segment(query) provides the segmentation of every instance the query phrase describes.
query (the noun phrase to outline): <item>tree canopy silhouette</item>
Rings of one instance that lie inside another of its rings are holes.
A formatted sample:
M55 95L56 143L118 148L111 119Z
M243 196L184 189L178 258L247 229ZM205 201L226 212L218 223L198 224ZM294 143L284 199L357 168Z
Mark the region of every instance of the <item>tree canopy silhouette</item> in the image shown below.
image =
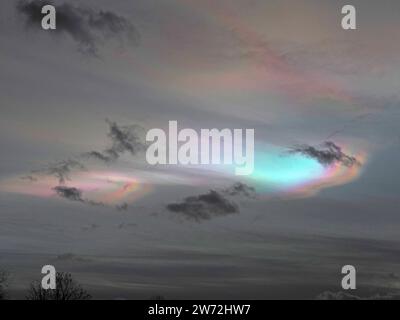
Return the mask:
M31 300L87 300L91 299L91 295L85 290L73 279L71 274L61 272L57 272L56 277L56 289L43 289L40 282L33 282L30 286L26 299Z

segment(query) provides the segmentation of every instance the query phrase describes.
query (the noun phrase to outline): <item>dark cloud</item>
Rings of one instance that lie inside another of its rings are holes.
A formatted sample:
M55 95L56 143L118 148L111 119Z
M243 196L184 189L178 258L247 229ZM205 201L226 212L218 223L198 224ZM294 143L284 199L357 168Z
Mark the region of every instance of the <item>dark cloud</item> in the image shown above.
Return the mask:
M88 156L88 157L97 159L102 161L107 162L111 161L111 158L108 156L100 152L96 151L92 151L85 154Z
M73 170L86 170L84 165L78 161L73 159L65 160L53 163L42 169L32 171L33 174L42 175L48 175L56 177L59 181L60 184L65 184L66 180L70 180L70 175Z
M135 132L135 130L139 128L136 126L119 126L114 122L107 120L108 125L109 123L110 130L108 136L112 141L113 144L111 150L116 153L122 153L126 151L130 152L133 155L137 153L143 146Z
M194 220L199 222L203 220L208 220L214 217L221 216L238 213L239 209L237 205L233 202L226 199L223 195L216 191L210 190L208 193L197 196L193 196L185 198L182 202L178 203L172 203L167 205L167 209L172 212L179 213L185 216L186 218Z
M109 126L109 131L107 136L111 139L111 147L108 148L101 152L97 151L91 151L85 154L87 157L96 159L107 163L115 161L120 157L123 153L128 152L134 155L141 151L145 150L145 143L140 139L138 131L141 129L139 126L131 125L133 126L120 126L115 122L113 122L107 119L106 121Z
M36 26L40 29L42 17L41 9L44 5L51 4L55 6L57 14L56 17L56 32L69 35L76 43L81 52L93 55L97 55L99 45L103 44L105 40L112 39L116 40L122 45L126 43L133 44L137 44L139 37L136 28L125 18L113 12L101 10L97 11L89 8L76 6L69 3L58 4L51 1L39 1L21 1L17 2L17 11L25 16L27 21L28 26Z
M319 300L399 300L400 298L400 293L393 293L379 294L379 293L371 296L363 297L349 293L341 291L337 292L325 291L317 296L316 299Z
M241 196L249 198L255 198L256 196L256 192L255 188L240 182L237 182L230 187L224 190L223 189L223 193L228 195L231 196Z
M74 187L58 186L57 186L53 188L57 194L61 197L69 200L74 201L84 202L84 200L82 197L82 192L81 190Z
M56 195L60 196L60 197L71 201L75 201L95 206L104 206L103 202L98 202L91 200L83 198L82 193L83 192L79 189L74 187L61 186L57 186L52 189L58 194Z
M316 159L318 162L325 166L331 165L335 163L339 163L345 166L350 167L354 165L360 165L359 161L355 157L347 155L342 151L341 147L337 146L334 142L327 141L317 147L305 144L296 146L290 149L289 153L297 153L302 154L308 157Z

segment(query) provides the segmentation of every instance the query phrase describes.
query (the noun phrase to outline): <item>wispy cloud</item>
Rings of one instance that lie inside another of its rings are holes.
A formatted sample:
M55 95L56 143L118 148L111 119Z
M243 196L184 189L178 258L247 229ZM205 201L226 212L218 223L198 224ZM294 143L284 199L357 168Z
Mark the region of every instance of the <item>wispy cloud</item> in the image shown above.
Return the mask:
M105 40L112 39L119 41L122 44L127 43L134 44L138 43L139 35L136 29L130 21L114 12L101 10L97 11L86 7L82 7L68 3L63 3L59 5L55 4L51 1L19 1L16 7L18 12L25 16L28 25L40 27L42 18L41 9L44 5L52 4L56 7L57 13L57 32L69 35L75 42L79 50L84 53L92 55L97 55L99 45L103 44Z
M107 119L106 121L109 126L109 131L107 135L111 141L111 147L108 148L101 152L99 151L90 151L85 154L87 157L96 159L107 163L115 161L120 157L123 153L128 152L133 155L135 155L139 152L145 150L145 143L140 139L139 133L140 127L135 125L129 126L120 126L115 122L111 121Z
M292 153L298 153L317 160L320 163L325 166L331 165L335 163L339 163L347 167L351 167L355 165L360 165L360 163L355 157L348 155L342 151L341 147L330 141L327 141L316 147L306 144L298 145L291 148L289 152Z
M55 192L61 197L72 201L84 202L84 200L82 197L82 192L81 190L74 187L57 186L55 187L54 188Z
M167 208L169 211L181 214L186 218L200 222L204 220L208 220L215 217L228 215L231 214L239 213L239 208L236 203L227 199L220 193L214 190L211 190L207 193L196 196L186 197L182 202L168 204Z
M102 206L104 206L104 204L100 202L98 202L83 198L83 194L82 190L79 189L74 187L61 186L57 186L53 188L53 189L59 197L72 201L75 201L91 205Z
M59 181L60 184L65 184L66 180L70 180L70 175L73 170L86 170L85 166L77 160L71 159L67 159L69 160L64 160L50 164L43 169L33 170L31 174L38 175L47 175L56 177ZM32 175L31 178L35 179Z
M238 182L223 190L223 193L230 196L240 196L250 198L255 198L256 196L256 192L255 188L241 182Z

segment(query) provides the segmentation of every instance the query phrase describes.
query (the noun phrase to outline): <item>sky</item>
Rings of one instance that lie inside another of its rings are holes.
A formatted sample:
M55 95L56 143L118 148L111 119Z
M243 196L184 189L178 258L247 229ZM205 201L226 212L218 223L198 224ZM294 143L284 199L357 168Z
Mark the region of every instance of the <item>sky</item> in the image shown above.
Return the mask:
M400 168L399 89L400 84L399 29L400 2L392 0L372 1L351 0L357 11L357 30L343 30L341 9L348 1L281 0L215 1L208 0L50 1L57 9L57 30L40 29L42 1L5 1L0 4L1 68L0 125L0 268L11 273L10 292L13 298L23 298L30 281L40 279L43 264L53 264L57 270L69 272L97 299L146 299L158 295L173 299L191 298L288 299L397 297L400 289L398 172ZM168 129L168 122L176 120L179 128L255 129L255 167L252 175L240 177L227 165L150 165L145 160L145 133L152 128ZM341 267L348 264L357 268L357 290L341 294Z

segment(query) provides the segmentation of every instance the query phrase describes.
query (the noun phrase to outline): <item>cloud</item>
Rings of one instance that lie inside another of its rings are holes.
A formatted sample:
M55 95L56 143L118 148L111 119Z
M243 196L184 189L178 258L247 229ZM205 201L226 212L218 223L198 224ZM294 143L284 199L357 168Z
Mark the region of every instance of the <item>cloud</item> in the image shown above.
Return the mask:
M223 190L223 193L230 196L241 196L249 198L255 198L256 196L256 192L255 188L240 182L237 182L230 187Z
M393 293L379 294L379 293L371 296L363 297L340 291L338 292L325 291L320 294L315 298L318 300L396 300L400 299L400 294L398 293Z
M172 203L167 205L167 209L172 212L183 214L186 218L194 220L198 222L204 220L208 220L214 217L221 216L238 213L239 209L237 205L233 202L225 198L223 195L216 191L210 190L208 193L197 196L193 196L185 198L182 202L178 203Z
M83 198L82 194L82 190L79 189L74 187L61 186L57 186L52 189L57 193L57 195L60 197L71 201L75 201L95 206L104 206L104 203L91 200Z
M73 170L86 170L85 166L78 161L71 159L67 159L69 160L65 160L53 163L47 166L46 168L32 171L33 174L44 175L48 175L56 177L59 181L60 184L65 184L66 180L70 180L70 175Z
M133 125L131 126L120 126L115 122L113 122L107 119L106 121L109 126L109 131L107 135L111 141L111 147L101 152L97 151L90 151L85 154L87 157L96 159L107 163L115 161L120 157L123 153L128 152L134 155L141 151L145 150L145 144L140 138L138 132L141 128L138 126Z
M305 144L292 147L289 152L292 153L296 153L304 155L308 157L316 159L318 162L325 166L329 166L335 163L339 163L347 167L351 167L354 165L360 165L360 163L355 157L347 155L342 151L341 147L337 146L334 142L327 141L318 147L313 146Z
M44 5L51 4L55 6L57 14L56 17L56 32L67 34L75 41L79 50L84 53L97 56L99 45L110 39L118 40L122 46L124 43L135 44L138 42L139 36L135 27L125 18L111 11L106 11L102 10L96 11L89 8L76 6L69 3L64 3L57 5L50 1L19 1L16 7L18 12L26 17L28 26L38 26L40 29L42 17L41 9Z
M85 154L90 158L94 158L105 162L109 162L113 159L111 157L104 154L100 152L96 151L91 151Z
M137 151L143 147L143 145L138 137L135 133L135 130L139 128L136 126L123 126L119 127L116 123L108 120L106 120L109 125L110 129L108 136L112 141L113 144L111 150L116 153L122 153L126 151L130 152L133 155L137 153Z
M58 186L57 186L53 188L60 197L73 201L85 202L84 201L84 199L82 197L82 192L81 190L74 187Z

